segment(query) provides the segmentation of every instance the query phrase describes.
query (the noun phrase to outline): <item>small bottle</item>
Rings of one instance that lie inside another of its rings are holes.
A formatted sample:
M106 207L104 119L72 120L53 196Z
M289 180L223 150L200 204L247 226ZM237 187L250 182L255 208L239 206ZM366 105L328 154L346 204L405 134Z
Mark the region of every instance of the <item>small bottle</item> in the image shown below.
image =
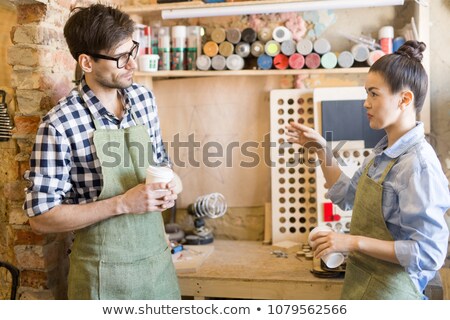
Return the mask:
M289 58L285 55L281 53L277 55L276 55L273 60L273 65L274 65L276 69L283 70L287 69L289 65Z
M405 42L405 38L403 37L396 37L395 39L394 37L393 44L393 52L396 52Z
M386 54L381 50L370 51L367 61L368 65L371 66L380 58Z
M219 54L225 56L223 57L227 57L234 53L234 45L231 43L227 41L223 41L225 42L220 43L219 48Z
M290 68L295 69L302 69L305 63L305 61L304 56L298 53L295 53L289 57L289 64Z
M209 41L204 44L203 49L204 54L210 57L212 57L218 54L219 48L218 44L216 42L212 41Z
M247 28L243 30L241 35L241 39L243 42L252 43L255 41L256 41L257 35L256 31L254 29L250 28Z
M379 29L379 39L381 47L381 50L386 54L394 53L393 52L393 48L394 28L391 26L385 26Z
M166 70L166 71L171 69L171 52L170 37L170 28L168 27L160 27L158 31L158 52L157 50L159 57L159 70Z
M319 54L312 52L305 57L305 65L310 69L316 69L320 67L321 59L319 55Z
M187 41L186 64L186 69L189 70L196 70L196 62L198 54L198 46L200 43L200 27L196 26L188 26L187 29Z

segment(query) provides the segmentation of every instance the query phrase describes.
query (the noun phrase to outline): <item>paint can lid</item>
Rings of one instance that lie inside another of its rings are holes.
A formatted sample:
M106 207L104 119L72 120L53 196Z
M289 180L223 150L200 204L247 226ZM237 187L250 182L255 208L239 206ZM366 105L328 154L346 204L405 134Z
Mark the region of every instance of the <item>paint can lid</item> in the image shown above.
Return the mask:
M258 34L258 39L263 42L266 42L272 39L272 33L270 28L266 27L260 30Z
M211 60L211 65L214 70L224 70L226 66L226 59L224 56L220 55L215 55Z
M246 42L239 42L235 47L235 53L240 56L244 58L248 56L250 53L250 44Z
M313 49L313 45L311 41L307 39L302 39L298 41L297 44L296 49L297 47L297 52L305 56L311 53Z
M367 60L367 64L368 62L369 66L371 66L380 58L386 54L381 50L376 50L371 52L370 52Z
M204 54L210 57L212 57L218 54L219 48L217 43L213 41L207 41L203 47L203 50Z
M186 26L173 26L172 29L172 37L175 38L185 38L187 33L187 29Z
M338 65L342 68L351 68L354 62L354 58L351 52L347 51L342 51L338 56L338 61L337 59Z
M254 57L258 57L262 54L264 53L264 44L260 41L255 41L251 46L251 53Z
M332 52L326 52L321 58L321 65L326 69L332 69L336 67L337 63L337 59L336 55Z
M329 41L327 39L323 38L320 38L315 41L313 46L315 52L322 55L330 51L331 50L331 46Z
M304 65L305 61L304 56L298 53L295 53L289 57L289 66L293 69L302 69Z
M272 68L272 57L266 54L263 54L259 56L257 60L258 67L263 70L268 70Z
M310 69L315 69L319 67L321 62L320 57L317 53L309 53L305 58L305 62L306 66Z
M279 26L275 28L272 33L272 36L275 41L281 42L292 39L292 32L287 28L283 26Z
M378 37L379 39L388 38L394 38L394 28L391 26L383 26L383 27L379 29Z
M241 33L239 29L237 28L228 28L226 32L226 40L233 44L238 44L241 39Z
M211 58L205 55L199 55L196 61L196 65L199 70L204 70L202 71L209 70L211 66Z
M352 47L351 51L355 61L362 62L366 61L368 58L369 54L369 50L366 45L360 44L356 44Z
M240 70L244 68L244 59L240 56L236 54L233 54L226 58L226 67L231 70Z
M256 41L257 35L256 31L254 29L250 28L247 28L243 30L242 33L241 38L242 36L242 41L249 43Z

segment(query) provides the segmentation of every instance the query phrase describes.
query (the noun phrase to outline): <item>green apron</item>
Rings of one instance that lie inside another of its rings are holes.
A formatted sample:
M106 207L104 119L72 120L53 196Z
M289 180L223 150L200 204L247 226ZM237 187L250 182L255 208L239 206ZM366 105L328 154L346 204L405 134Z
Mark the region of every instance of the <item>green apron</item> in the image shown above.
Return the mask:
M171 258L171 254L165 239L161 212L149 212L144 214L125 214L107 219L76 232L70 259L69 283L68 294L69 299L132 299L136 300L155 299L181 299L176 273ZM145 180L147 168L152 158L152 144L146 127L136 121L136 117L131 113L137 125L124 129L103 129L97 120L93 118L95 129L93 139L97 155L101 164L103 179L103 187L98 200L107 199L124 193ZM120 156L120 160L112 157L112 153Z
M400 300L413 299L423 299L424 297L413 283L405 269L400 265L381 260L358 252L351 252L347 262L344 284L341 299L354 299L383 300L396 299ZM374 158L365 169L358 183L355 199L351 223L350 234L390 241L394 240L387 227L383 215L382 208L383 182L397 159L393 159L387 166L379 180L375 181L368 176L368 171L374 161Z

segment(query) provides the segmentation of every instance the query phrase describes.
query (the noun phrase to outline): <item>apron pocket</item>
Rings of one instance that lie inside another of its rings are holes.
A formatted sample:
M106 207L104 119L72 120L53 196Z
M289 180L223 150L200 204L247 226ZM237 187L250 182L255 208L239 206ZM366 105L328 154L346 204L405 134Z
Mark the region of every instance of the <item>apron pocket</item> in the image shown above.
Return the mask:
M347 261L344 283L342 292L341 299L348 300L358 300L362 298L366 291L370 282L371 278L371 274L358 267L354 263Z
M123 300L174 299L180 299L178 284L176 275L171 258L170 252L167 247L165 251L158 255L132 262L116 262L100 261L99 270L99 295L102 300L118 299Z
M411 281L407 282L406 280L402 285L395 286L390 283L389 277L385 279L381 279L377 277L372 277L370 281L369 287L366 293L364 294L363 299L374 300L414 300L416 299L421 300L422 298L411 285L413 285Z

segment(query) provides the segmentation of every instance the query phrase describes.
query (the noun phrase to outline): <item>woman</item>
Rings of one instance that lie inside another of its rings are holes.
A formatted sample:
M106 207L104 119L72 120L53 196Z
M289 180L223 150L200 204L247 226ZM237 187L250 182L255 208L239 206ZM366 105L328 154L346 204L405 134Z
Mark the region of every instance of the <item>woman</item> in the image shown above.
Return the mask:
M425 139L423 123L416 121L416 115L421 111L426 95L428 84L426 72L421 64L422 54L426 47L423 42L407 41L398 51L380 58L369 70L365 86L368 95L364 105L372 129L385 129L386 135L375 147L373 153L351 179L341 172L335 159L326 162L327 157L332 158L332 151L326 149L326 141L314 129L293 122L287 126L290 143L319 145L318 155L325 178L329 198L344 210L353 209L350 234L318 232L312 239L312 246L318 259L331 252L346 251L350 253L347 263L346 274L341 299L426 299L423 292L428 283L442 265L446 255L449 235L444 215L450 204L448 181L443 172L435 152Z

